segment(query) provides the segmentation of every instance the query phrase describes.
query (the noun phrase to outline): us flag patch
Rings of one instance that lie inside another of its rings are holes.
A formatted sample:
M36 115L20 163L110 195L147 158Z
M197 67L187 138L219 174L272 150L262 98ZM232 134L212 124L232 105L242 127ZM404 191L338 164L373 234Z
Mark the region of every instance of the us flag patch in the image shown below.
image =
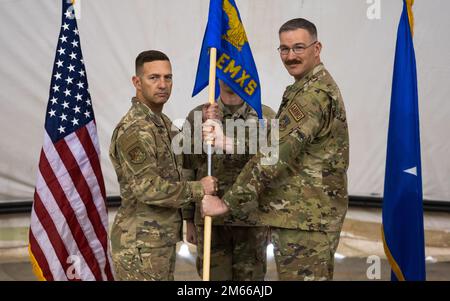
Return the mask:
M305 116L305 115L301 110L298 105L294 103L294 104L290 106L288 110L293 117L298 122L304 118Z

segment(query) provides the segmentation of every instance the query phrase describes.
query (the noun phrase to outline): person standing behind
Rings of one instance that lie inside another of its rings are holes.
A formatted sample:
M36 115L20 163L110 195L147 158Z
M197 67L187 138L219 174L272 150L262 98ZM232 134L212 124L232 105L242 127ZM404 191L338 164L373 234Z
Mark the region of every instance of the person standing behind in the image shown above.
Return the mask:
M268 236L268 227L257 224L235 220L230 216L214 218L212 227L210 280L217 281L263 281L266 273L266 252ZM189 132L194 138L194 113L202 115L203 120L214 119L221 123L224 130L228 121L255 121L253 125L258 125L258 116L255 110L246 103L227 85L219 79L220 91L220 96L213 105L201 105L193 109L188 115L186 126L192 126ZM220 196L231 187L242 169L253 155L249 153L248 144L244 154L213 154L212 159L212 173L218 178L219 184L218 196ZM193 205L183 211L183 217L187 223L187 241L197 245L197 273L202 277L203 261L203 237L204 233L203 220L200 211L200 206ZM207 154L185 154L184 169L190 180L200 179L207 174ZM269 106L262 106L264 120L275 118L275 113ZM251 132L247 131L247 135Z
M136 97L133 98L131 107L115 128L112 136L110 148L110 158L115 169L120 186L121 204L112 226L111 235L112 254L117 280L174 280L175 254L175 244L181 240L181 229L182 225L181 208L193 201L200 201L205 194L215 194L217 183L213 177L206 177L198 181L183 181L182 176L182 156L174 154L171 147L171 140L178 133L171 131L172 125L171 120L161 112L171 93L172 85L172 72L169 58L161 51L151 50L140 53L136 59L136 75L132 78L136 91Z

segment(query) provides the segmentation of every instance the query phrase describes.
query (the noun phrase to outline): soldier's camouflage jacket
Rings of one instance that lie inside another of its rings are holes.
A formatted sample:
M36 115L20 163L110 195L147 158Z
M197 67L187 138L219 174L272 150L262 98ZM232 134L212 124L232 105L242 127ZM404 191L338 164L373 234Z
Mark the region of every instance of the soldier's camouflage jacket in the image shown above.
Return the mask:
M248 148L247 144L245 154L214 154L212 157L212 175L218 178L219 184L218 196L221 197L232 186L240 172L245 165L254 155L249 153ZM254 109L244 102L240 108L233 112L227 107L219 97L217 101L219 108L220 118L225 133L227 120L254 120L258 125L258 115ZM200 154L189 154L184 156L184 173L189 180L199 180L207 175L207 154L204 153ZM183 209L183 218L187 220L195 220L195 224L199 225L203 223L199 207L195 203ZM233 219L233 216L229 215L222 217L214 217L213 222L214 225L224 225L247 226L254 225L254 223L248 223L245 221ZM201 115L203 104L192 110L188 115L186 126L191 126L192 139L201 139L201 137L194 137L194 113L197 112ZM274 119L276 114L270 107L262 105L263 118L268 120L268 133L270 130L270 119ZM248 145L249 132L247 127L247 132L245 138Z
M277 115L280 121L279 159L277 164L264 166L260 164L259 155L254 156L244 168L233 186L224 196L224 200L230 208L233 215L240 219L258 219L265 224L276 227L327 232L340 231L348 206L347 183L347 172L349 161L349 143L348 130L343 100L335 81L321 63L303 78L287 88Z
M156 115L145 105L134 98L130 109L117 126L112 137L110 149L110 158L114 166L119 182L122 201L112 226L111 241L113 253L127 248L157 248L176 244L181 238L182 217L180 208L193 201L200 201L203 197L203 189L200 182L190 182L182 180L182 155L173 155L171 144L171 140L178 132L171 132L172 123L165 114Z

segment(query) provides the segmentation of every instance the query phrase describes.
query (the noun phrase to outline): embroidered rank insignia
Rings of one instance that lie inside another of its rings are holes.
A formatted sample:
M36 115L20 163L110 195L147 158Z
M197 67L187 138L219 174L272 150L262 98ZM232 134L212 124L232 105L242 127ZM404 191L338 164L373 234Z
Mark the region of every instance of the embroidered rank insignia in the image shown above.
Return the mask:
M290 106L288 110L290 113L294 118L296 122L298 122L305 117L305 115L301 110L299 106L295 103L294 104Z

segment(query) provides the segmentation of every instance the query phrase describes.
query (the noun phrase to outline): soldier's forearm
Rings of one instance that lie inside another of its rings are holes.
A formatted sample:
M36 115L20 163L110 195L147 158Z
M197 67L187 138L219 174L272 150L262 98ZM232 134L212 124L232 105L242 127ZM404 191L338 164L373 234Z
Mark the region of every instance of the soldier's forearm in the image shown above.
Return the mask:
M297 157L303 146L303 143L298 139L293 136L290 136L280 144L279 158L278 162L272 165L261 165L261 154L258 154L251 159L246 165L236 180L231 189L226 192L223 199L234 216L238 212L247 212L257 206L260 194L264 191L268 184L275 179L292 164L293 159Z
M254 181L250 176L252 174L251 172L257 165L256 163L258 159L255 155L246 165L238 177L233 185L223 196L223 200L230 210L233 215L240 215L245 208L252 207L257 207L258 201L258 192L252 186L258 185Z
M150 205L173 208L181 208L198 199L203 198L203 193L201 185L199 182L188 182L184 181L178 182L170 182L165 180L158 176L154 177L147 177L139 181L136 181L132 187L133 192L137 197L140 202Z
M192 202L196 202L202 199L204 195L204 190L202 185L200 181L190 181L186 182L188 187L190 191L186 193L189 194L186 196L190 198Z

